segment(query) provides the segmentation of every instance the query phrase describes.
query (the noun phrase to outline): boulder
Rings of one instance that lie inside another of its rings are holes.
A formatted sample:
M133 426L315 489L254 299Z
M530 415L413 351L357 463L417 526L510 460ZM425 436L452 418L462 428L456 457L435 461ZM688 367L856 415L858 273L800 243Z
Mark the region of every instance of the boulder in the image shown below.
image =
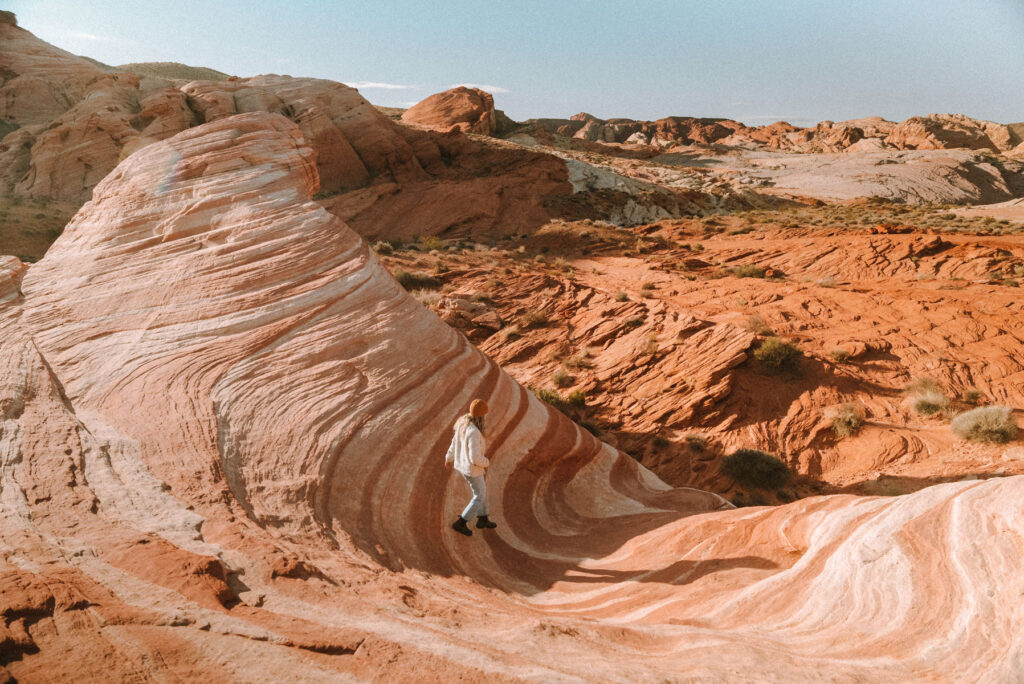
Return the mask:
M493 97L488 93L480 89L459 86L427 97L403 113L401 120L405 123L423 126L432 130L443 132L453 130L484 135L492 135L496 132L498 119L494 107Z

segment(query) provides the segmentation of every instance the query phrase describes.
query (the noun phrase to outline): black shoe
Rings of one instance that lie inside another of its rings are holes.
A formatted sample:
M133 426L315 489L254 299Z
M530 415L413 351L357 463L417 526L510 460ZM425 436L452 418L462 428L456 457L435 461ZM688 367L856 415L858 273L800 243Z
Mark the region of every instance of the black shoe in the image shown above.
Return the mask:
M487 515L479 515L475 526L479 529L492 529L497 527L496 523L490 521Z
M466 536L472 536L472 531L468 528L466 520L459 516L458 520L451 525L452 529Z

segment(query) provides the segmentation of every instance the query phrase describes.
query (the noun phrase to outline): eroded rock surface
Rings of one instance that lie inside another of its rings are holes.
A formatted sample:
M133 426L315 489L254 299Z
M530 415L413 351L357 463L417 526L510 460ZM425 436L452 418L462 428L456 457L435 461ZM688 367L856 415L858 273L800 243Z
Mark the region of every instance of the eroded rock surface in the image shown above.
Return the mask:
M1024 618L1020 606L1024 478L947 484L901 498L816 497L778 508L732 510L720 497L693 489L673 489L543 404L397 286L359 236L310 199L319 185L314 153L297 126L278 114L252 113L218 119L142 149L109 174L43 260L26 271L11 260L0 283L0 588L4 674L21 681L171 678L222 681L281 679L654 680L673 678L820 680L823 672L837 679L1019 679ZM474 396L488 399L491 508L500 528L465 539L448 529L469 491L442 463L451 424Z

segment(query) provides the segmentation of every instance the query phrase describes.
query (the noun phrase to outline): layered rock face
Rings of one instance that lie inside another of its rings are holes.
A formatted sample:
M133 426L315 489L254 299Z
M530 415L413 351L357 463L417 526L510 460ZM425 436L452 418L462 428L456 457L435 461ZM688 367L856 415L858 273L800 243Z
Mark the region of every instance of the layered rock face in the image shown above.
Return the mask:
M331 81L270 75L244 79L181 83L172 79L129 73L107 73L87 61L57 49L12 24L0 23L0 67L6 75L0 89L0 193L81 203L89 199L96 184L133 151L202 123L241 113L263 111L281 114L295 122L316 152L322 195L330 199L330 209L369 237L401 238L444 232L459 236L528 231L546 221L573 193L562 160L530 151L483 145L458 134L442 135L395 124L351 88ZM419 224L408 225L408 208L421 207ZM489 122L495 120L491 101Z
M402 122L420 125L439 131L459 130L464 132L491 135L496 132L497 124L493 98L489 93L476 88L457 87L430 96L404 112L402 116Z
M807 681L954 678L1010 681L1022 675L1024 611L1020 608L1024 478L949 484L897 499L838 497L807 499L785 507L735 510L714 494L670 487L537 400L394 283L359 236L310 199L319 186L314 152L295 125L277 114L252 113L218 119L146 147L110 173L43 260L26 271L16 259L0 263L0 602L3 673L20 681L199 678L211 681L389 679L604 681L683 678ZM442 465L452 423L474 396L486 398L491 513L501 526L467 539L447 529L469 494L461 479Z

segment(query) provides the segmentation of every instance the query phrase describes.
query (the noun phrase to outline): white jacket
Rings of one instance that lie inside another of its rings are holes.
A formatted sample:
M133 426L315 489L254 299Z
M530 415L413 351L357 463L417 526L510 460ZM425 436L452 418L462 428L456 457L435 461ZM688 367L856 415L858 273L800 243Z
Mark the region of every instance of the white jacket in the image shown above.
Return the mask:
M454 463L454 468L467 477L474 477L483 475L490 462L485 456L485 440L480 430L470 422L470 417L467 413L457 420L454 427L454 435L446 456L446 463Z

